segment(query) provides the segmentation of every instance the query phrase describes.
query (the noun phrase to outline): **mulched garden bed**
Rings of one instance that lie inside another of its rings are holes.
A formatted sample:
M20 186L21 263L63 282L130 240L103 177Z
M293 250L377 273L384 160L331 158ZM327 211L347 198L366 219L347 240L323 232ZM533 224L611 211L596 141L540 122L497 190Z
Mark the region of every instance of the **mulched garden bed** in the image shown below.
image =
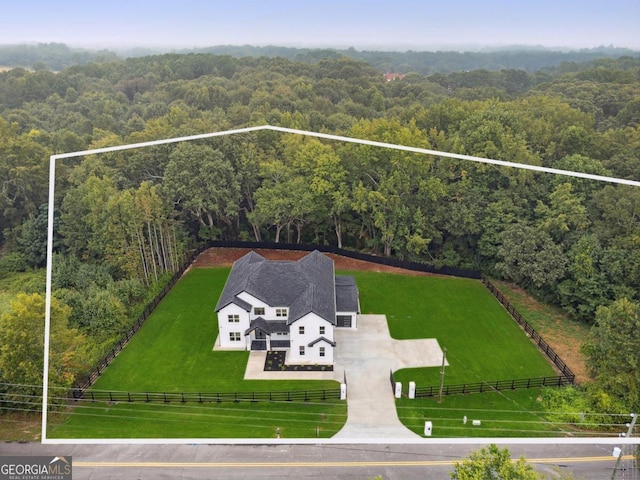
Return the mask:
M333 371L333 365L288 365L285 363L286 355L286 351L268 351L266 357L264 368L264 371Z

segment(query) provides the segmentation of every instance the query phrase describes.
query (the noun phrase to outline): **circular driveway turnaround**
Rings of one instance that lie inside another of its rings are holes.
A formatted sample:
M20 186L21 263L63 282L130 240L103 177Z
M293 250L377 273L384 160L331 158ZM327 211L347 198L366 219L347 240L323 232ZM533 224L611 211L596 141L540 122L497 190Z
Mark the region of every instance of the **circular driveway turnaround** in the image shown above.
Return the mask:
M333 372L263 372L265 352L251 352L244 379L333 379L343 382L346 375L348 415L346 424L333 438L348 438L365 441L373 439L398 438L420 438L402 425L397 416L394 396L390 380L390 372L403 368L424 367L437 367L441 365L443 353L436 339L399 340L391 339L385 315L359 315L357 321L358 329L348 329L338 328L334 330L336 345Z

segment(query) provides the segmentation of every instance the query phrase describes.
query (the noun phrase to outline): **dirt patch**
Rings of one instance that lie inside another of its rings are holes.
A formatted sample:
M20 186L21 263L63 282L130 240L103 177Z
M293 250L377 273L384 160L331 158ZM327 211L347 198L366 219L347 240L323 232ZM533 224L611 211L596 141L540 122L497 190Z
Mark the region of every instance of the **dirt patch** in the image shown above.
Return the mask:
M545 341L553 348L562 360L566 363L576 376L575 381L580 384L590 380L585 357L581 349L582 341L577 339L571 339L550 330L546 330L540 332Z
M249 252L254 251L269 260L298 260L309 253L305 251L235 248L216 247L206 250L198 256L191 267L209 267L230 266L237 260ZM398 273L406 275L411 275L422 276L431 274L423 272L419 272L350 258L333 254L325 254L333 260L336 270L376 271L377 272Z
M575 321L571 321L556 309L540 303L529 295L520 287L502 282L494 282L501 286L501 290L510 300L525 318L530 316L525 314L527 310L535 314L537 318L527 318L534 328L555 351L574 373L578 384L591 380L587 366L587 357L582 351L582 346L588 335L588 327Z
M41 433L41 415L36 413L20 413L11 412L2 414L2 420L0 423L0 442L30 442L39 441Z

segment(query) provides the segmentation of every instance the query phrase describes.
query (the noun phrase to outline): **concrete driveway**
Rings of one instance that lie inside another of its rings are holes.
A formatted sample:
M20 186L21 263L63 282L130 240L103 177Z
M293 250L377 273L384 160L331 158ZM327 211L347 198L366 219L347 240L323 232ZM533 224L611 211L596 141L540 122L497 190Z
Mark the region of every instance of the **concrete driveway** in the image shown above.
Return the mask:
M390 337L385 315L359 315L357 321L358 329L335 329L335 339L337 344L334 356L334 372L263 372L266 352L251 352L245 375L245 379L334 379L342 382L346 373L348 416L346 424L333 438L350 438L363 440L393 438L414 438L418 436L401 424L396 413L394 397L390 381L390 372L403 368L441 366L443 353L436 339L396 340Z

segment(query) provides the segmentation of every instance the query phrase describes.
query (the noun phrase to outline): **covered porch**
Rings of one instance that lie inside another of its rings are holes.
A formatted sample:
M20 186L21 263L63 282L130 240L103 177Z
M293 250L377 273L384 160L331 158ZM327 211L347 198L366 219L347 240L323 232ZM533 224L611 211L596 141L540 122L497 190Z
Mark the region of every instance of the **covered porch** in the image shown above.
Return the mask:
M286 321L268 321L260 317L251 321L250 328L244 332L247 346L247 350L263 351L290 349L290 341L288 338L289 332L289 328Z

